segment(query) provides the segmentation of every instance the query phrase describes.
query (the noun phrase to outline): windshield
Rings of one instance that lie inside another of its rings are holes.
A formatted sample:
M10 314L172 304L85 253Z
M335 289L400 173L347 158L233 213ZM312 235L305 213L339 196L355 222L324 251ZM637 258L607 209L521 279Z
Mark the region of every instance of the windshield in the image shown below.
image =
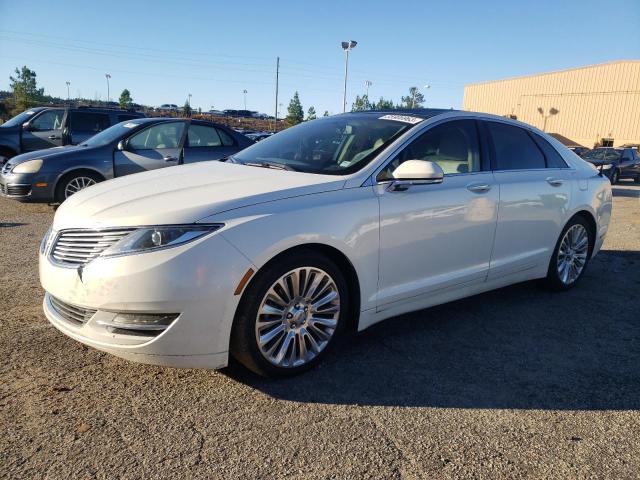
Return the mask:
M10 119L6 122L0 126L1 127L13 127L22 125L22 124L30 119L37 111L33 110L27 110Z
M106 145L120 139L122 137L140 125L140 122L130 121L124 121L112 126L93 136L80 145L84 146L97 147Z
M283 131L233 155L233 161L246 164L277 165L293 170L311 173L342 175L352 173L362 168L376 154L397 137L415 124L375 115L365 115L348 115L324 118L306 122Z
M594 149L584 154L583 159L590 161L614 161L619 159L622 155L622 151L615 149Z

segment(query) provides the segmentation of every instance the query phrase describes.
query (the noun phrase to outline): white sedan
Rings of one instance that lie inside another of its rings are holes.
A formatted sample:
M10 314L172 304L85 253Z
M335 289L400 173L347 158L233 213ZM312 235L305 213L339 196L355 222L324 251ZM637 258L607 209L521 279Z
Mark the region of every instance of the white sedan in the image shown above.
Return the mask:
M611 187L609 181L554 139L531 126L496 116L446 110L395 113L383 112L349 113L306 122L241 151L225 162L208 162L155 170L101 183L72 196L58 209L51 229L42 241L39 260L45 315L56 328L78 341L129 360L168 366L218 368L226 366L230 355L260 375L293 375L318 363L339 335L350 329L361 330L381 320L522 281L544 278L557 291L574 287L603 242L611 216Z

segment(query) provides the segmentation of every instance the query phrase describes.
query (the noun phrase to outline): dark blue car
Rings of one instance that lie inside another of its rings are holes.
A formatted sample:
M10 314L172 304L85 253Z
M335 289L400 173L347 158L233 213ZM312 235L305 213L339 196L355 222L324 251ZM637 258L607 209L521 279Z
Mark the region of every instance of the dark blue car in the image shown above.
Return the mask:
M583 159L595 165L598 169L602 169L603 174L607 176L614 186L621 179L633 179L636 183L640 183L640 156L635 148L624 148L602 147L591 150L582 156Z
M59 203L78 191L96 183L113 178L144 171L187 163L221 159L237 152L254 143L246 137L222 125L200 120L157 118L142 118L121 122L92 137L79 145L47 149L23 154L10 159L2 168L0 175L0 194L23 202L46 203Z

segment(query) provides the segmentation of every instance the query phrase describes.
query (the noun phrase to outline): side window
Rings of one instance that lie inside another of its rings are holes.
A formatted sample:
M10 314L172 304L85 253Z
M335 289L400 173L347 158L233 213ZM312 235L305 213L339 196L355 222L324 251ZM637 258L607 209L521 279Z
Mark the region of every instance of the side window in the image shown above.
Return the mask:
M526 130L515 126L494 122L486 122L493 141L496 163L495 170L543 169L546 168L545 159L541 151L530 137Z
M107 128L109 128L110 124L109 116L105 114L82 112L70 112L68 124L71 132L97 133Z
M415 140L407 147L378 174L377 181L383 181L393 179L392 173L402 162L409 160L427 160L438 164L446 174L462 174L481 171L478 137L474 120L459 120L443 123L430 129Z
M566 163L561 156L551 144L539 135L534 133L530 133L534 139L537 144L543 152L547 162L547 168L568 168Z
M217 130L212 127L192 124L188 129L187 138L187 147L216 147L221 145L221 140Z
M32 130L40 131L59 130L62 128L62 124L64 115L64 110L48 110L43 113L32 120L30 124Z
M231 146L235 145L235 142L231 135L230 135L225 131L222 129L217 129L219 135L224 146Z
M164 123L164 122L146 129L138 133L129 139L128 144L129 149L134 150L162 149L169 148L175 148L179 147L180 141L184 130L185 124L181 122Z

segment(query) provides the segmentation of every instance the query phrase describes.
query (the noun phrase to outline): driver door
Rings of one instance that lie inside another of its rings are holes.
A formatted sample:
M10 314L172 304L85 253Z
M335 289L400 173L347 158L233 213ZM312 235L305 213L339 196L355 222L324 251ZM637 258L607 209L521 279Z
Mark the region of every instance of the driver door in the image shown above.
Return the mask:
M64 134L63 130L65 113L65 109L50 109L44 111L28 122L28 126L23 129L21 143L23 152L39 150L63 145Z
M499 189L489 168L481 159L480 148L476 123L472 120L456 120L442 123L432 127L403 149L376 177L380 209L380 242L378 312L398 307L403 302L421 301L433 295L483 282L487 277L496 226ZM404 161L413 159L431 161L438 164L445 173L442 183L434 184L412 185L406 190L394 190L389 188L393 170Z
M154 169L177 165L182 163L183 148L189 121L184 119L179 121L163 122L157 123L137 132L124 141L124 150L115 150L114 155L114 175L117 177Z

